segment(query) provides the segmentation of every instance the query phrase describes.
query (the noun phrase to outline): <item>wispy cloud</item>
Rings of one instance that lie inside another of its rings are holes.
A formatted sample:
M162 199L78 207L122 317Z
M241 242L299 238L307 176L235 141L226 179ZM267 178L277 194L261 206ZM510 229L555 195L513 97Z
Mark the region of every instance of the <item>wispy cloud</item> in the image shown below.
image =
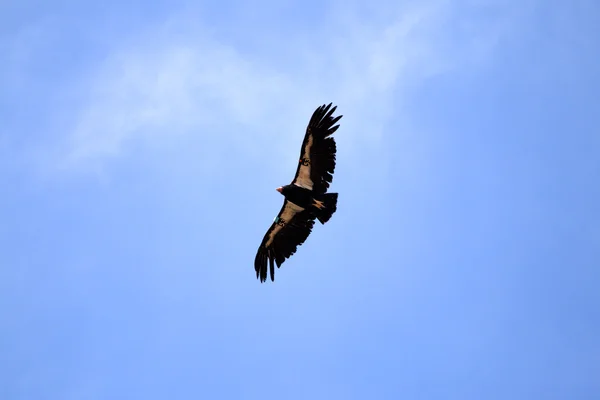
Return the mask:
M362 14L358 6L341 5L330 9L326 23L304 32L294 32L291 37L272 35L266 27L253 31L253 40L260 44L262 38L269 38L270 48L282 51L259 51L254 54L242 53L233 40L226 41L211 32L208 25L202 25L181 14L174 14L161 24L144 29L139 35L128 38L92 71L91 78L77 83L85 101L74 110L71 131L59 138L60 148L56 165L62 168L84 169L92 165L99 169L108 159L121 154L135 142L174 140L179 135L206 135L206 140L252 150L256 143L268 140L286 157L297 152L297 148L288 145L306 125L308 115L320 103L332 101L339 105L344 118L345 145L348 151L365 146L377 146L385 123L398 110L396 101L402 100L403 89L428 76L451 69L479 48L493 44L497 30L480 36L477 42L466 42L458 46L449 46L449 39L439 28L457 17L450 3L441 0L389 6L386 13ZM296 133L288 138L280 130L285 127ZM449 49L461 49L458 59Z

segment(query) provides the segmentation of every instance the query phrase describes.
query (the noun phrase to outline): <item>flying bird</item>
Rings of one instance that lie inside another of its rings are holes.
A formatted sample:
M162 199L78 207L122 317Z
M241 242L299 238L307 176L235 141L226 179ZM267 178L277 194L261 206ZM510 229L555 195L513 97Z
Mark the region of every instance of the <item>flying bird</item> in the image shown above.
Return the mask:
M326 193L332 180L336 162L336 144L332 134L340 127L336 124L343 116L331 117L338 106L331 107L331 102L328 106L322 105L315 110L308 124L302 144L297 169L291 184L279 187L275 189L285 197L282 207L272 224L266 233L258 249L255 259L255 269L257 277L263 283L267 278L267 268L269 266L271 281L274 281L275 265L279 268L283 262L294 254L299 246L303 244L311 232L316 219L323 225L330 219L337 208L338 193Z

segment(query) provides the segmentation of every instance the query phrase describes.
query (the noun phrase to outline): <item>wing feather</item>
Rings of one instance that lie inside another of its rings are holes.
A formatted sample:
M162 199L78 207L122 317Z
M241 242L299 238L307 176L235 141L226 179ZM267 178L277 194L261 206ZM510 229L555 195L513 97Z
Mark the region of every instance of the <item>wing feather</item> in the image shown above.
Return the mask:
M298 246L302 245L310 234L314 225L314 215L286 199L278 215L269 229L266 233L256 255L255 262L255 269L257 277L263 282L267 280L267 270L270 271L271 280L274 281L275 265L279 268L284 262L296 252Z
M335 124L342 118L342 114L333 119L332 115L338 107L330 105L322 105L315 110L308 124L301 148L299 164L292 184L308 189L320 194L324 193L328 190L329 186L332 181L336 163L336 151L337 151L335 139L331 136L340 126Z

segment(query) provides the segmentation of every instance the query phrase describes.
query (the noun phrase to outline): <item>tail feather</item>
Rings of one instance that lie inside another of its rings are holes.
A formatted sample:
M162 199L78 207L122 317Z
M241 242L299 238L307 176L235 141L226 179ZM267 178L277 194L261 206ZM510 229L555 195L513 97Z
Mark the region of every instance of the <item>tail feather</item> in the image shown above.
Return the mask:
M323 195L322 196L322 201L324 206L322 209L318 209L316 215L318 220L323 224L328 222L337 209L337 205L338 193L328 193Z

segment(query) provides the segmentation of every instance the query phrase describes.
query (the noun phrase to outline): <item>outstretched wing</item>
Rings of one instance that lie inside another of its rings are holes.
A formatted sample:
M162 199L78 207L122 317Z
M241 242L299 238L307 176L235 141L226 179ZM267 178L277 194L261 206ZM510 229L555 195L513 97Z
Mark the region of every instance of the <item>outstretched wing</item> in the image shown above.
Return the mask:
M299 164L292 184L314 191L315 193L322 194L326 192L332 180L336 162L336 144L334 138L330 137L339 127L339 125L335 125L343 115L333 118L332 115L338 106L331 108L332 102L328 106L323 105L316 109L309 122L302 145L301 150Z
M256 255L255 262L255 268L257 276L263 283L267 278L267 266L270 266L270 272L271 280L274 281L275 265L279 268L284 261L296 252L298 246L303 244L311 232L314 225L314 215L286 199L281 209L270 228L266 233Z

